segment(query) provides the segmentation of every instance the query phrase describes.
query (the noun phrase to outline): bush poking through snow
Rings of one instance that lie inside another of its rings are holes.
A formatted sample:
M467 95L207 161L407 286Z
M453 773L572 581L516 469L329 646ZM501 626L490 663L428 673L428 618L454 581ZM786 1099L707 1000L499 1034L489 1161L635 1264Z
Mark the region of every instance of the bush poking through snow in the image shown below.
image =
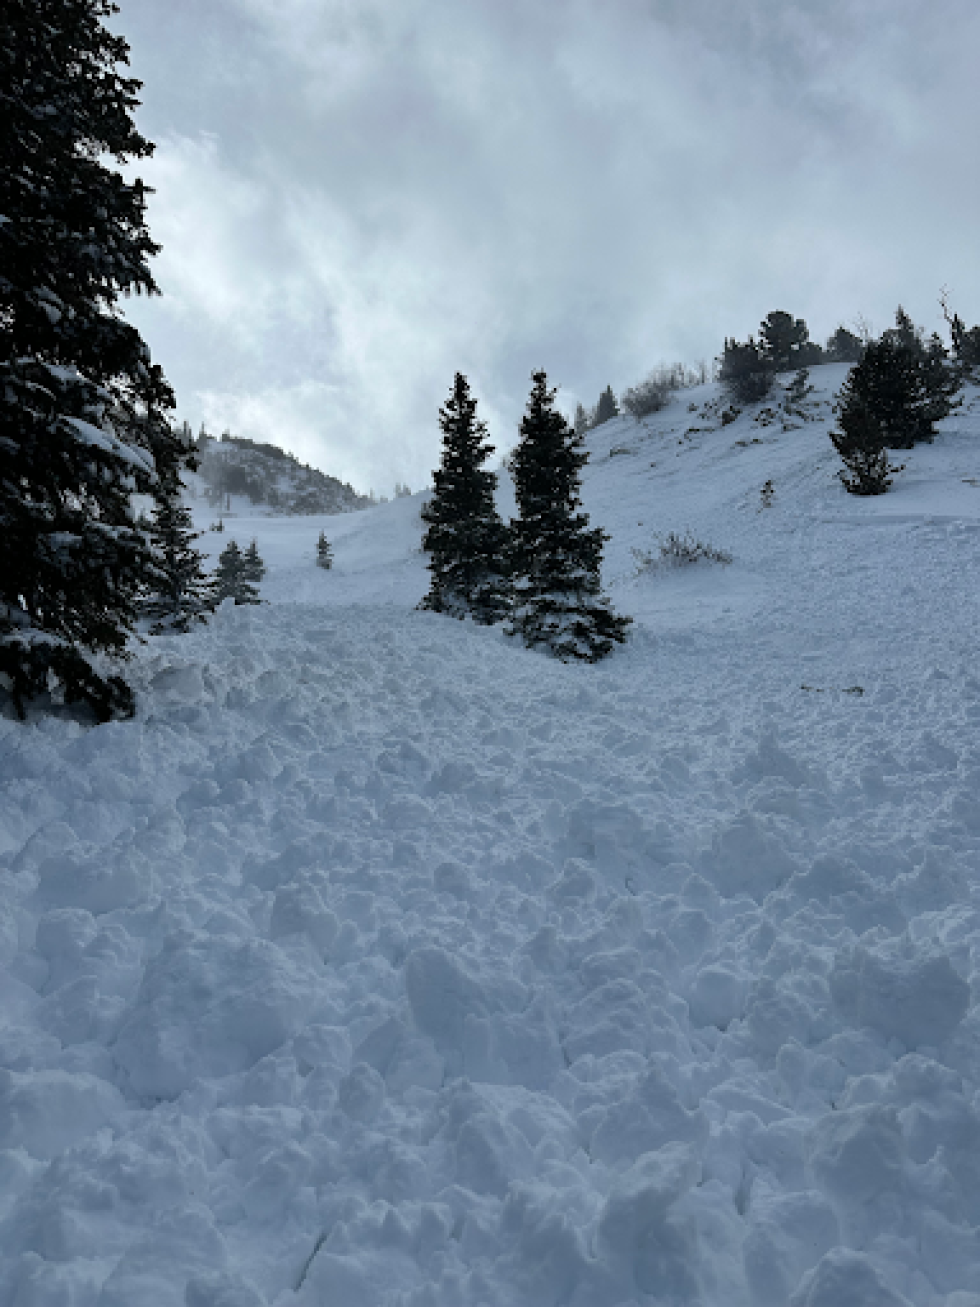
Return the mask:
M702 562L713 562L727 565L734 560L730 552L717 548L698 539L689 531L682 534L672 531L660 539L657 552L635 548L631 550L638 567L638 574L664 568L680 567Z

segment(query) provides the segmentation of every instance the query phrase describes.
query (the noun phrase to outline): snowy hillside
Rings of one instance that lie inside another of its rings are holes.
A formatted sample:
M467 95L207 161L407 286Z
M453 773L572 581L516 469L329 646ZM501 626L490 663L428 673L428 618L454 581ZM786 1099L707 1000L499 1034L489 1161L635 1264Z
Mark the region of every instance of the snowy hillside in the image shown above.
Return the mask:
M350 485L305 464L278 447L224 434L220 441L203 434L199 441L199 470L184 477L191 499L203 496L217 509L238 513L266 515L301 515L349 512L365 507L372 501L357 493Z
M980 1307L980 773L977 578L980 559L980 393L974 388L933 445L915 448L890 494L862 502L841 490L826 426L844 368L822 367L804 416L749 412L724 426L715 388L688 391L646 425L620 418L591 432L585 507L611 533L605 578L616 607L636 618L628 644L598 666L562 666L489 630L414 610L426 586L417 497L331 518L235 518L207 547L256 538L269 568L261 609L225 608L197 635L154 639L137 654L138 719L91 729L63 719L0 724L0 1307L849 1307ZM670 569L637 565L665 532L687 530L734 561ZM334 571L313 565L321 526L335 548Z

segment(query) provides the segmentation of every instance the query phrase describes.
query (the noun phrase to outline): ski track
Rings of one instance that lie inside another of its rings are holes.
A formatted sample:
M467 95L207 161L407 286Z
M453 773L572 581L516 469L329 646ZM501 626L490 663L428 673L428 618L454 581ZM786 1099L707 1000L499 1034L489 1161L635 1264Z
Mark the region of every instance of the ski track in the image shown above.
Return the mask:
M0 722L0 1296L3 1307L321 1307L674 1307L980 1307L980 923L977 870L980 835L976 589L980 520L960 476L946 500L929 467L966 469L963 416L886 498L865 508L834 488L824 426L742 449L748 421L675 444L685 415L670 411L646 431L624 421L594 433L586 505L613 533L607 563L616 605L638 618L628 645L598 667L561 666L488 630L412 610L425 578L411 543L418 498L333 520L338 574L315 575L290 536L320 527L258 523L274 603L252 610L223 607L206 630L152 641L137 656L138 720L90 729L63 718ZM736 554L732 566L633 576L628 546L687 525ZM663 497L656 522L639 527L654 485ZM777 480L773 508L757 508L764 476Z

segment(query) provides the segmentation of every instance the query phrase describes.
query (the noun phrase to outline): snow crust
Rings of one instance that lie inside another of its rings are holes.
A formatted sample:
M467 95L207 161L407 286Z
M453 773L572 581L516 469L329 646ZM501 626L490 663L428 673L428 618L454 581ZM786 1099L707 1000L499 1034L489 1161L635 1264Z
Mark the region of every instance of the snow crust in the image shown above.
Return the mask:
M222 608L206 630L153 640L137 652L138 719L91 729L67 717L0 722L0 1297L4 1307L604 1307L980 1307L980 766L976 575L980 552L977 391L879 501L849 499L836 483L826 423L844 369L818 368L811 420L718 422L712 387L686 393L646 425L619 419L592 432L585 507L611 534L605 577L616 607L636 618L628 644L599 666L563 666L488 629L413 610L426 586L417 497L334 518L230 520L209 546L256 537L269 569L261 609ZM734 555L732 565L637 573L631 549L649 550L654 532L687 530ZM321 527L336 550L332 572L314 566Z

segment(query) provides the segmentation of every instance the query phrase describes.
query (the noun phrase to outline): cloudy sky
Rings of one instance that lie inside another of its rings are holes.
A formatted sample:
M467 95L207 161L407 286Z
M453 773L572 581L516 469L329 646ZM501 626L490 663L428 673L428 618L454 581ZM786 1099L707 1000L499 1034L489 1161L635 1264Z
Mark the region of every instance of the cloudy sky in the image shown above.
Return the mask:
M437 412L458 369L469 375L498 448L512 445L533 368L545 366L567 409L636 382L660 361L711 358L727 334L745 337L773 307L804 316L820 341L840 322L886 327L899 299L930 331L942 324L936 298L944 285L969 322L980 320L978 123L980 119L980 7L975 0L123 0L115 26L130 40L133 72L145 82L139 124L158 149L139 171L155 187L150 228L164 248L154 267L164 296L129 307L177 391L180 418L277 443L361 489L389 493L396 480L421 487L439 458Z

